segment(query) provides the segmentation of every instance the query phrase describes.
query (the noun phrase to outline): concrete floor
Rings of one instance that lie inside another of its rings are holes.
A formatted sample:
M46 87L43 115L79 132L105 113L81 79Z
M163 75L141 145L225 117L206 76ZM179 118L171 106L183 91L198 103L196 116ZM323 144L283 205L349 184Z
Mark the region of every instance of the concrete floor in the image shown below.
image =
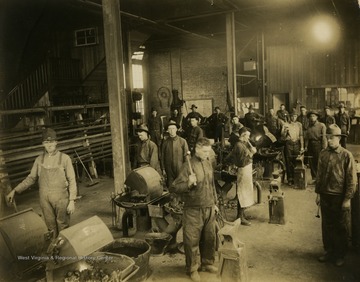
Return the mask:
M351 247L344 266L340 268L336 267L330 263L319 263L316 258L322 254L321 225L321 220L315 217L317 210L315 203L314 185L310 185L304 190L296 190L284 184L282 188L285 194L285 225L268 224L269 217L267 197L268 193L268 182L262 182L263 199L261 203L248 209L247 214L252 217L252 227L241 226L238 239L244 243L246 247L249 281L360 281L360 254L355 248ZM111 193L114 189L112 179L106 176L99 178L99 184L89 187L84 183L79 183L79 191L82 198L76 202L76 211L71 220L72 226L94 215L99 216L110 229L115 239L122 237L122 232L112 225ZM191 281L185 274L185 260L183 254L177 253L150 258L151 274L147 281ZM36 213L42 214L38 204L38 191L29 191L16 197L18 209L22 210L31 207ZM201 281L222 281L216 275L200 272ZM360 146L348 146L360 162ZM138 232L135 237L140 238L144 237L145 232ZM230 211L229 220L233 219L234 212ZM181 229L177 237L181 240ZM215 263L218 264L218 257Z

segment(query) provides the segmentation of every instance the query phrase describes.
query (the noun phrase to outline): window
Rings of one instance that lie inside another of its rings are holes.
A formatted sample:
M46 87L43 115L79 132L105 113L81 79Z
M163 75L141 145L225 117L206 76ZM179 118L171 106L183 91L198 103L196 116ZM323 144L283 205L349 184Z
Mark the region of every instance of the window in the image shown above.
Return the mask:
M142 65L137 64L133 64L132 67L133 85L134 88L144 88L143 81L143 70Z
M138 64L133 64L132 67L133 84L133 88L138 90L141 93L144 87L143 78L143 69L142 65ZM135 105L136 109L136 112L140 112L143 116L144 114L144 99L139 100L141 101L136 101Z
M75 46L85 46L98 44L98 36L97 29L95 28L88 28L86 29L76 30L75 33Z

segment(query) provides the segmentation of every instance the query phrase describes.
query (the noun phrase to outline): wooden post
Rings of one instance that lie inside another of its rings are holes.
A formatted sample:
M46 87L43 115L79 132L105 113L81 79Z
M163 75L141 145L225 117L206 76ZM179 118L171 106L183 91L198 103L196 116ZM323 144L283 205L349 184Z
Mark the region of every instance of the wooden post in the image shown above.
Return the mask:
M227 86L229 94L232 95L235 109L235 114L238 115L237 102L237 96L236 73L236 59L235 36L234 11L226 15L226 33L227 55Z
M127 174L131 171L130 163L128 137L128 126L126 104L127 106L125 88L123 51L121 27L120 6L120 0L103 0L102 3L103 10L104 32L107 72L107 76L108 90L112 140L113 158L114 184L115 193L117 194L124 191L124 184ZM117 221L119 228L122 228L121 220L124 210L119 208L117 211Z

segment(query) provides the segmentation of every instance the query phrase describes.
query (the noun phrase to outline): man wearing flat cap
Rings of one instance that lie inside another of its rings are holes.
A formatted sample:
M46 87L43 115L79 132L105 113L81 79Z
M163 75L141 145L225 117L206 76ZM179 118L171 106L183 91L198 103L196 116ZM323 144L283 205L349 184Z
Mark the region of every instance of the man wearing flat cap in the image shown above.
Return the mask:
M318 111L308 111L307 115L309 119L309 126L305 134L305 147L306 155L310 157L309 161L311 173L314 182L316 178L317 170L317 165L320 152L327 147L326 132L326 126L322 123L318 121L319 115Z
M162 173L160 167L159 161L158 150L158 146L154 142L149 139L150 135L148 127L144 124L142 124L137 127L135 131L140 139L136 144L136 148L133 166L136 168L148 165L155 169L161 176Z
M328 147L320 153L319 157L317 177L315 191L317 193L316 204L321 206L322 232L323 246L325 251L324 255L317 259L321 262L326 262L330 261L340 268L345 262L345 256L347 252L349 235L348 232L348 225L350 213L350 203L356 189L357 179L356 166L353 154L341 146L340 141L342 135L341 130L335 123L327 127L326 136L328 143Z
M339 107L339 111L335 116L336 124L340 127L342 135L341 138L341 146L344 148L346 148L347 136L349 135L350 131L351 124L351 120L349 116L345 111L345 105L342 103L340 103L338 109Z
M77 190L75 174L71 159L68 155L57 150L57 139L56 132L52 129L48 128L43 131L42 137L44 149L44 153L37 157L34 163L29 175L8 194L7 199L11 203L16 193L20 193L29 188L38 181L40 198L40 206L47 226L49 231L53 231L53 237L56 238L61 230L69 227L70 216L75 210L75 206L74 202L76 198Z

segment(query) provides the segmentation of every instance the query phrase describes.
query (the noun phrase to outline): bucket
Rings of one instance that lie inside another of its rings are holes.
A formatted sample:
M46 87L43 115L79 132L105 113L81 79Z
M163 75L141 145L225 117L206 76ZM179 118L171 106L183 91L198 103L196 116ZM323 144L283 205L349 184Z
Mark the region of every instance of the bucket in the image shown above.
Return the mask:
M152 233L147 233L145 236L145 240L151 247L151 255L156 256L160 256L164 254L165 249L168 245L172 237L170 234L166 233L150 232Z
M150 252L151 246L145 241L140 239L130 238L120 238L107 245L100 249L100 251L119 254L127 256L133 259L135 263L135 265L139 267L138 271L129 281L135 282L144 281L146 280L149 274L149 264Z

